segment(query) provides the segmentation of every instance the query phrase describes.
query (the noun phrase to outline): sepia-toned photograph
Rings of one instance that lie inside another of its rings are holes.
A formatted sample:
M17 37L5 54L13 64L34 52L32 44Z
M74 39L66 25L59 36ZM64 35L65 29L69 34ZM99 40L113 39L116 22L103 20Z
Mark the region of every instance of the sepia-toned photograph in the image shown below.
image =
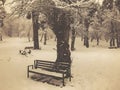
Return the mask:
M120 36L120 0L0 0L0 90L120 90Z

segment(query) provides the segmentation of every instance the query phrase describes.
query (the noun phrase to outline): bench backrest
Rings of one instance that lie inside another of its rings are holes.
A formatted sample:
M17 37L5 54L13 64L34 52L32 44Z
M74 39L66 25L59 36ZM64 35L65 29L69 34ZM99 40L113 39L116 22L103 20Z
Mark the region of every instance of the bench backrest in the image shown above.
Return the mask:
M65 70L70 68L70 64L66 62L55 62L49 61L39 60L35 60L34 63L35 68L41 68L51 70L56 70L54 69L59 70Z

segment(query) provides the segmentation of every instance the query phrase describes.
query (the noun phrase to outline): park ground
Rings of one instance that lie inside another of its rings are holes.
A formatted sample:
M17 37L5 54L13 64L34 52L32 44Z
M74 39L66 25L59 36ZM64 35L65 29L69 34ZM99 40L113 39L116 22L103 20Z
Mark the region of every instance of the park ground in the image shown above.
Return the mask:
M64 87L56 86L45 83L40 82L27 78L27 65L31 65L35 59L39 59L55 61L56 57L56 42L52 39L48 41L46 46L45 46L41 43L40 42L41 50L32 50L31 54L26 56L19 54L19 50L24 49L24 47L28 46L32 46L33 44L32 42L28 42L26 38L7 38L2 41L0 41L0 90L120 90L120 49L108 49L108 45L104 42L101 42L100 46L96 46L95 44L91 44L90 48L84 48L80 39L77 39L76 46L76 51L71 52L72 64L72 75L73 77L71 82L67 81L66 82L66 86Z

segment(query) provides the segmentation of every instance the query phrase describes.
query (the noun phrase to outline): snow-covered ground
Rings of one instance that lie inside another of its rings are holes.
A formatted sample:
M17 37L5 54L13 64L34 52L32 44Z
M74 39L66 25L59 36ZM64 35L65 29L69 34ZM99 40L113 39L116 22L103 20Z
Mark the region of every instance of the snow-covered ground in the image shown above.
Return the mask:
M88 48L83 47L81 42L80 39L77 39L76 47L76 51L72 52L71 55L72 60L73 58L72 67L72 75L73 77L71 82L67 81L65 87L57 87L53 85L48 85L50 84L35 81L29 78L27 78L26 73L27 69L27 65L33 64L34 59L39 59L50 60L55 61L56 57L56 50L52 48L56 48L56 43L52 40L48 41L46 46L40 43L42 50L32 50L31 54L26 56L22 55L19 54L19 50L24 48L26 46L32 46L32 41L31 43L27 42L27 39L23 38L6 38L8 39L4 39L4 41L0 42L0 90L120 90L120 49L108 49L104 44L102 47L102 43L104 43L103 41L100 46L101 47L94 47L95 44Z

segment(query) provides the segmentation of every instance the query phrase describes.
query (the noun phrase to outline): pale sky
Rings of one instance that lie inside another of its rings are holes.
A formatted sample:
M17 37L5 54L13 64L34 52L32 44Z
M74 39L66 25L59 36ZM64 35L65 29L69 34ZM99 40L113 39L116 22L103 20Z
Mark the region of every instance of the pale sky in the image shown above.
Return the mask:
M9 12L10 12L10 5L7 4L9 3L13 0L6 0L5 7L6 11Z
M95 0L98 2L101 4L102 4L103 0Z

